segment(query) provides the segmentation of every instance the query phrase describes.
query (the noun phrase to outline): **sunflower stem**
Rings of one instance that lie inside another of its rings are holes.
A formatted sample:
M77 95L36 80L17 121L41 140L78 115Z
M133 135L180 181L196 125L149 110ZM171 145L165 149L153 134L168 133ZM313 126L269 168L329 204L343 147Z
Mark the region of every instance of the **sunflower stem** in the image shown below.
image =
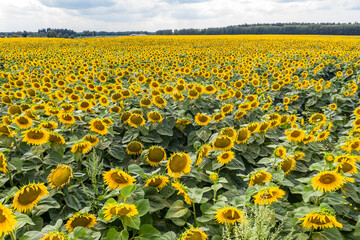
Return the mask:
M198 225L196 215L196 210L194 201L192 202L193 212L195 227L199 226Z
M213 186L214 188L213 192L214 190L213 200L215 204L216 202L216 192L217 194L216 187L216 183L215 181Z
M9 178L11 187L14 187L13 177L10 171L9 174Z
M310 240L313 234L314 228L312 226L309 234L309 238Z
M271 174L273 175L274 173L276 161L276 154L274 157L273 167L272 165L272 170Z
M16 240L16 233L17 232L13 231L9 233L11 234L10 235L12 240Z

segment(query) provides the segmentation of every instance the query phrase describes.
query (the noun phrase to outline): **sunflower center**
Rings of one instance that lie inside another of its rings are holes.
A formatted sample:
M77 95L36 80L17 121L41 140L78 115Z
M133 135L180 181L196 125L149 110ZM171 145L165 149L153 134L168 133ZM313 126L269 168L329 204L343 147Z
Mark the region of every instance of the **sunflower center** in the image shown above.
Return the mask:
M130 144L128 147L128 149L132 152L139 152L141 149L141 145L138 143L132 143L134 144Z
M185 240L201 240L203 239L201 233L197 232L193 232L189 234L188 235Z
M126 183L128 183L128 181L123 175L116 172L112 173L111 176L112 180L119 184Z
M160 115L157 113L152 113L150 116L151 119L154 120L160 120Z
M284 160L281 166L281 168L285 173L291 169L292 165L292 161L290 160Z
M28 138L33 139L42 139L44 137L44 133L40 131L30 131L28 134Z
M34 187L28 187L24 189L24 191L20 194L19 195L18 200L21 205L27 205L32 203L39 197L42 192L42 190L41 189L36 187L34 190Z
M131 209L127 209L126 207L123 207L117 210L117 215L123 216L129 213L130 211L131 213Z
M159 186L162 182L163 181L159 178L155 178L151 180L148 185L152 187L156 187L155 188Z
M6 217L3 213L3 211L4 210L0 209L0 223L2 223L6 221Z
M87 227L91 222L91 218L90 218L83 216L79 216L77 217L72 221L71 226L74 228L78 227L76 226L80 226Z
M340 167L340 168L344 173L348 173L349 172L353 169L353 165L350 164L345 162L346 163L342 163Z
M226 148L231 144L231 140L228 138L220 138L216 139L214 146L217 148Z
M328 216L323 217L325 218L320 218L320 216L313 216L315 217L311 218L311 223L318 225L324 225L331 222L331 221L328 217Z
M18 121L20 124L24 124L24 125L28 123L29 122L27 118L23 117L20 117L18 120Z
M254 184L258 184L258 185L262 183L263 183L266 178L266 175L262 173L258 173L260 174L256 174L253 180Z
M240 141L242 141L246 139L248 135L246 131L240 131L238 134L237 140Z
M198 118L199 121L202 122L206 122L208 119L206 116L202 115L201 114Z
M67 121L71 121L72 120L72 116L67 114L65 115L63 115L62 118Z
M97 121L94 123L94 127L98 130L104 130L105 128L104 124L100 121Z
M223 213L224 218L225 218L229 220L235 220L240 218L240 216L236 211L228 210Z
M332 174L326 174L322 176L321 176L319 180L321 183L325 184L329 184L333 183L336 179L334 175Z
M148 159L152 162L159 162L163 160L165 154L163 150L159 148L156 148L149 150L148 155Z
M142 123L142 118L140 116L136 115L132 115L130 118L130 121L135 124L138 125Z
M51 183L55 186L57 187L62 186L62 185L67 183L68 182L71 175L71 169L65 168L61 168L57 170L53 173L53 175L51 179Z
M296 130L292 132L291 135L291 136L295 138L299 137L301 133L299 133L301 132Z
M186 157L185 156L175 155L170 161L170 167L171 171L176 172L181 172L186 167L187 161Z

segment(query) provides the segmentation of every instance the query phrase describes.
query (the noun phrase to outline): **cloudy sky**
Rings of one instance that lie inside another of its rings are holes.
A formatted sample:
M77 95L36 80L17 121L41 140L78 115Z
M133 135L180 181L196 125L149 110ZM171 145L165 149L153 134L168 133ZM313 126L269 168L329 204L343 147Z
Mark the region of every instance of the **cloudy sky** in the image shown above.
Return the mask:
M78 31L88 30L95 31L125 31L134 30L155 31L161 29L172 29L217 27L249 23L299 22L360 22L360 0L7 0L1 1L0 18L0 32L15 31L36 31L41 28L66 28Z

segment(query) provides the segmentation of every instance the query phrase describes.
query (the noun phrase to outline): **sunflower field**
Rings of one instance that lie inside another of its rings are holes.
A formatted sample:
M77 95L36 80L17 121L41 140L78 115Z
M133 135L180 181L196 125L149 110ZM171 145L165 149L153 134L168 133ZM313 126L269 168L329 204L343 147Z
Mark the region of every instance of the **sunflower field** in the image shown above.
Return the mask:
M353 240L360 239L360 176L358 172L360 157L360 101L358 88L360 81L360 37L310 36L249 36L156 36L74 39L20 38L0 39L0 118L0 240L64 240L68 239L101 240L171 240L274 239ZM270 234L265 237L262 221L274 222L267 230Z

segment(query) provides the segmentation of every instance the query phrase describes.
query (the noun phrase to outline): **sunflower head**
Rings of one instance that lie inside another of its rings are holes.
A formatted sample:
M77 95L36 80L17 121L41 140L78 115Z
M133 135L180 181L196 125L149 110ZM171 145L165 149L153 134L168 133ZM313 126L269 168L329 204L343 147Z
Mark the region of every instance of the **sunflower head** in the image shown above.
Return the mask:
M284 133L287 135L287 139L290 141L295 142L301 142L303 140L305 133L305 131L301 129L292 129L294 130L289 130Z
M234 152L232 151L226 151L222 152L218 157L217 155L217 161L222 164L226 164L232 161L234 157Z
M92 228L96 223L96 217L92 214L87 213L83 213L77 212L79 213L76 213L67 221L66 226L67 229L70 234L76 227L81 226L85 228Z
M197 115L195 117L195 121L198 125L203 126L208 125L210 123L211 119L210 117L206 115L201 113L197 113Z
M66 240L68 239L64 233L60 232L57 232L57 231L53 233L51 232L45 235L44 236L44 237L39 240Z
M214 139L213 144L212 142L213 149L218 150L229 150L233 147L234 143L231 138L230 138L227 136L222 136L220 135Z
M120 216L124 216L131 217L139 214L139 213L135 205L131 204L118 203L114 204L110 203L103 209L104 217L108 222L113 216L119 217Z
M146 159L149 165L157 167L161 162L162 161L166 160L166 153L165 151L162 147L158 146L153 146L147 151L146 158Z
M315 176L312 179L312 184L314 188L314 189L319 190L322 192L327 191L329 192L334 191L340 188L344 185L345 181L345 178L340 174L335 171L325 171L319 173Z
M12 211L12 210L6 207L2 204L0 202L0 236L7 235L8 233L13 231L17 225L17 219L16 221L15 216Z
M111 170L104 172L103 176L104 182L110 189L116 189L116 188L120 189L126 186L131 185L137 180L125 172L121 170L115 169L111 169Z
M85 141L83 140L79 142L74 144L71 148L71 152L75 153L77 152L82 154L86 154L87 153L91 150L92 145L89 141Z
M254 196L254 203L260 205L268 205L272 203L273 202L278 202L278 199L283 197L285 194L285 192L277 187L269 187L261 190L255 195Z
M290 173L290 171L294 169L296 164L295 158L293 157L288 157L286 158L282 161L279 163L279 169L282 169L286 175Z
M336 227L343 228L342 224L338 222L334 216L330 213L326 211L315 211L305 215L303 218L299 218L299 220L304 221L300 224L305 228L309 229L313 226L317 231L317 229L330 228Z
M85 136L84 136L82 140L85 141L86 141L90 142L92 146L97 146L99 142L99 138L93 135L89 134Z
M165 176L159 175L160 176L155 176L148 179L147 180L145 186L146 187L153 187L158 190L160 190L169 183L169 178Z
M271 178L272 180L272 175L264 170L260 170L262 171L258 171L252 174L251 175L250 179L249 186L260 185L264 183L265 182L270 182Z
M137 141L133 141L129 143L126 149L127 153L130 155L137 155L141 154L141 153L143 150L143 145L139 142Z
M24 186L19 190L16 193L13 202L12 207L20 212L26 212L32 210L35 205L39 202L42 197L44 197L49 194L46 187L43 183L35 184L36 183L32 184L29 184L25 186Z
M180 182L176 180L171 184L178 192L177 195L181 195L183 196L186 203L190 205L191 203L192 205L192 200L189 196L187 192L189 191L187 187L183 184Z
M139 126L143 126L145 123L146 122L144 118L143 118L141 114L136 113L132 113L128 120L128 124L134 127L135 128L137 128Z
M181 177L181 174L185 174L184 175L190 172L191 166L191 161L190 156L186 153L183 152L179 153L174 153L169 159L167 163L167 166L168 174L176 179Z
M105 135L108 131L107 124L101 120L99 119L92 119L90 122L90 131L96 132L97 133L101 135Z
M61 188L66 185L70 183L70 180L73 176L73 171L71 167L67 165L63 165L61 164L56 167L56 168L51 170L51 172L47 178L50 186L52 187L50 188L57 188L57 189Z
M0 171L4 173L8 173L7 164L7 160L5 156L1 151L0 153Z
M278 157L282 158L283 160L286 156L286 150L283 146L279 146L281 147L276 148L274 152L275 156Z
M23 133L23 141L27 143L28 144L37 145L41 145L47 143L49 140L49 133L45 130L37 128L32 128L24 132Z
M208 239L208 235L201 229L199 228L195 228L191 227L191 228L185 231L181 236L179 240L204 240Z
M216 221L222 224L235 224L236 222L240 223L244 220L243 215L245 214L241 211L233 207L225 207L221 209L217 209L217 211L215 217Z

